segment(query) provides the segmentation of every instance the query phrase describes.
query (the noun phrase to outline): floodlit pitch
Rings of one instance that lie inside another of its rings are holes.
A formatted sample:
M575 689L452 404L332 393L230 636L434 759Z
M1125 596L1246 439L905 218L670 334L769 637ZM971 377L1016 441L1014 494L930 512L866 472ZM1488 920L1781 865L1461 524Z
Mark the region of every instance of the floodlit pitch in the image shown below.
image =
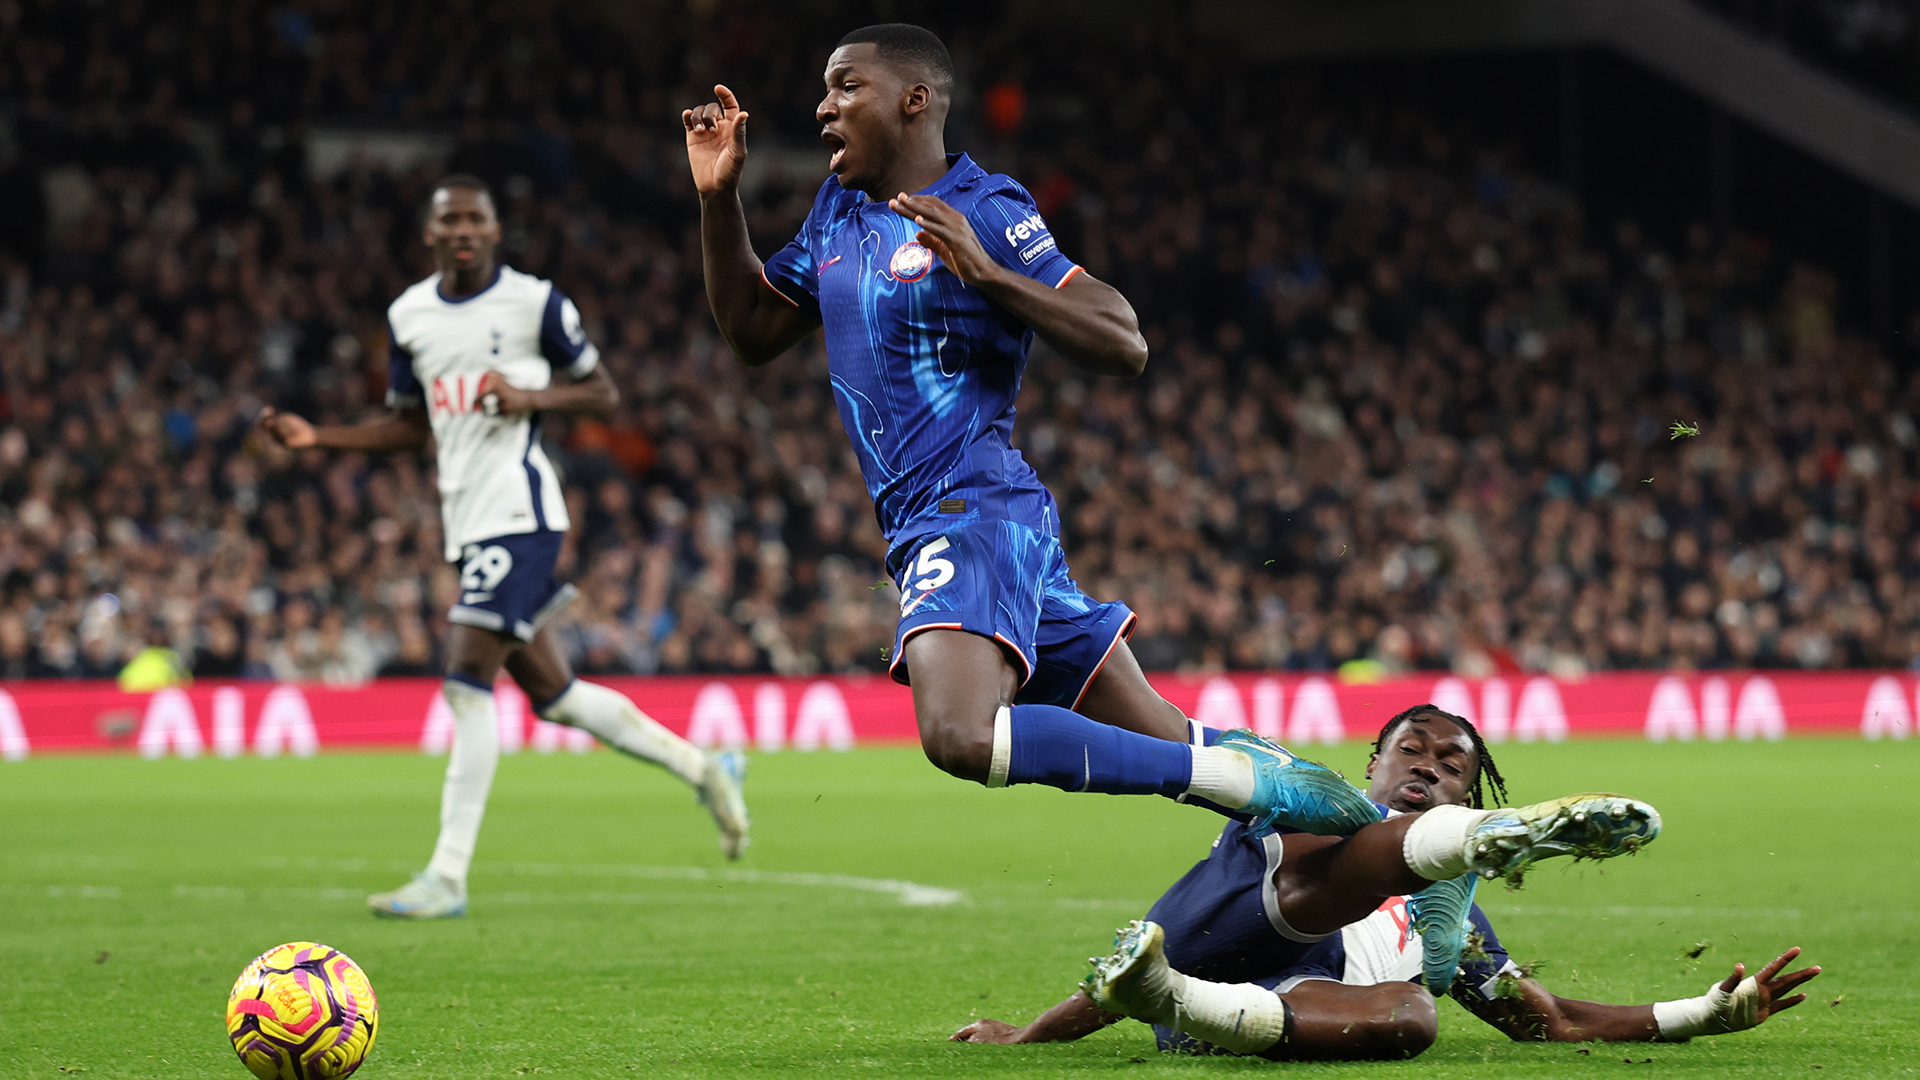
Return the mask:
M802 1075L1181 1076L1288 1067L1161 1056L1145 1026L1124 1023L1077 1044L1009 1048L950 1044L945 1037L972 1017L1029 1015L1069 993L1093 953L1204 852L1215 821L1150 800L1079 800L1041 789L1000 793L990 806L906 749L758 756L753 767L766 825L746 863L728 867L699 828L702 813L668 777L637 773L609 753L510 758L474 873L486 885L464 922L396 925L367 918L362 897L414 857L430 826L436 758L409 754L326 755L306 760L167 761L43 756L0 769L0 1055L7 1077L242 1076L219 1019L234 971L279 940L322 940L354 956L378 980L382 1032L363 1076L735 1075L772 1069ZM1404 1077L1610 1075L1626 1058L1656 1074L1901 1076L1920 1024L1907 966L1920 941L1920 851L1895 825L1920 777L1913 743L1807 739L1775 744L1659 745L1605 741L1499 748L1517 801L1582 786L1625 787L1658 804L1667 822L1662 841L1623 865L1541 866L1518 893L1482 890L1513 954L1567 994L1641 1002L1693 994L1732 965L1798 943L1825 970L1809 1003L1739 1037L1675 1045L1515 1045L1443 1001L1438 1044L1414 1062L1315 1068L1315 1076ZM1328 752L1331 763L1357 775L1367 747L1357 741Z

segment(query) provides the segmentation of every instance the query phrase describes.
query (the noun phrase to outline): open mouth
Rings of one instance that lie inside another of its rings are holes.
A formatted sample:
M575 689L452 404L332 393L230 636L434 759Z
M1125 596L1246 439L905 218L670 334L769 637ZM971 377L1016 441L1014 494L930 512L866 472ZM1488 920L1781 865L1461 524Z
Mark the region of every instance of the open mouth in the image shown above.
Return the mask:
M1399 793L1401 800L1411 805L1424 806L1431 803L1431 795L1426 785L1418 782L1409 782L1402 787Z
M830 130L823 129L821 135L822 141L826 144L830 151L829 167L832 172L837 173L847 150L847 145L845 139Z

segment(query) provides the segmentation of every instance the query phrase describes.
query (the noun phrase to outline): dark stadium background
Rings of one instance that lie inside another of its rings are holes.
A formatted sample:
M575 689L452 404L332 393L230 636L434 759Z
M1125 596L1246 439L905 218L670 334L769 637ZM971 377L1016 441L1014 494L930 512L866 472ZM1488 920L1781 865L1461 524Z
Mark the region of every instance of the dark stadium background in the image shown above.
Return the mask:
M1026 182L1070 254L1125 291L1141 313L1155 357L1139 383L1093 381L1040 350L1023 401L1019 441L1064 504L1067 547L1082 586L1141 612L1135 649L1149 669L1451 670L1464 675L1640 669L1907 667L1920 651L1920 547L1913 527L1920 260L1913 208L1604 47L1302 56L1232 27L1245 5L840 4L543 5L0 1L0 677L112 677L144 649L170 649L194 676L360 681L376 674L435 674L454 575L441 563L430 460L285 454L250 433L263 404L343 421L378 406L386 383L384 305L427 269L415 217L434 176L469 169L496 184L512 265L555 279L577 301L625 396L610 422L549 425L576 518L562 566L586 586L564 635L583 673L844 672L882 669L894 615L876 527L832 410L817 342L761 372L730 361L703 306L693 203L675 118L724 79L754 114L756 244L764 255L791 236L823 171L811 119L820 59L844 29L881 18L922 19L948 36L964 79L948 142ZM1832 3L1713 4L1726 19L1904 115L1920 103L1916 12L1884 1L1864 32Z

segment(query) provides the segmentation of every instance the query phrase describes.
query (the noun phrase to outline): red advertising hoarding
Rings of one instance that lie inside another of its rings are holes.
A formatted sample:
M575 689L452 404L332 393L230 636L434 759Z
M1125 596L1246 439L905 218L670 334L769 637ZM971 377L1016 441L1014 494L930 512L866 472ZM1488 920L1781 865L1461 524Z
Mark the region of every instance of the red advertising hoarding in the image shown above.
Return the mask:
M1349 685L1315 674L1155 675L1151 680L1171 701L1211 728L1247 727L1296 746L1371 739L1388 715L1426 700L1476 721L1490 741L1553 741L1591 737L1627 737L1654 740L1770 740L1798 734L1906 739L1920 714L1920 677L1894 672L1795 673L1728 672L1681 676L1650 673L1607 674L1574 682L1525 676L1474 681L1431 676ZM206 683L149 693L127 693L101 682L18 682L0 686L0 761L64 751L126 751L148 756L311 754L324 749L389 746L443 753L450 737L450 717L435 679L391 679L356 687L245 682ZM738 745L763 751L832 749L916 741L909 692L883 677L695 677L602 678L663 723L703 745ZM538 721L517 688L503 681L495 694L503 751L584 751L593 745L585 733Z

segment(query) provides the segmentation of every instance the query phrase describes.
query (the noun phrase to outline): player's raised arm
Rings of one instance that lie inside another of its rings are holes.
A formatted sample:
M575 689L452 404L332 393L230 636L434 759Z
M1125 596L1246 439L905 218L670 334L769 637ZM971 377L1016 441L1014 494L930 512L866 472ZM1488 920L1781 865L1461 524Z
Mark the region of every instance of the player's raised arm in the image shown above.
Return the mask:
M950 271L1016 316L1077 366L1093 373L1131 378L1143 373L1149 353L1132 306L1115 288L1076 268L1063 281L1051 285L1011 270L988 254L968 217L936 196L900 194L889 202L894 211L913 220L920 228L918 241L933 251Z
M753 251L738 188L747 155L746 132L749 115L726 86L715 85L716 101L682 112L690 167L700 199L704 274L710 308L721 331L740 361L756 366L770 361L797 343L820 324L818 320L773 289L762 275L762 264Z
M1780 955L1754 976L1746 976L1744 964L1736 964L1732 974L1700 997L1639 1006L1615 1005L1560 998L1531 978L1514 978L1492 998L1456 987L1455 998L1472 1012L1516 1041L1683 1041L1694 1036L1729 1033L1758 1026L1774 1014L1803 1002L1806 995L1792 992L1821 972L1817 965L1782 975L1781 970L1801 953L1796 946Z

